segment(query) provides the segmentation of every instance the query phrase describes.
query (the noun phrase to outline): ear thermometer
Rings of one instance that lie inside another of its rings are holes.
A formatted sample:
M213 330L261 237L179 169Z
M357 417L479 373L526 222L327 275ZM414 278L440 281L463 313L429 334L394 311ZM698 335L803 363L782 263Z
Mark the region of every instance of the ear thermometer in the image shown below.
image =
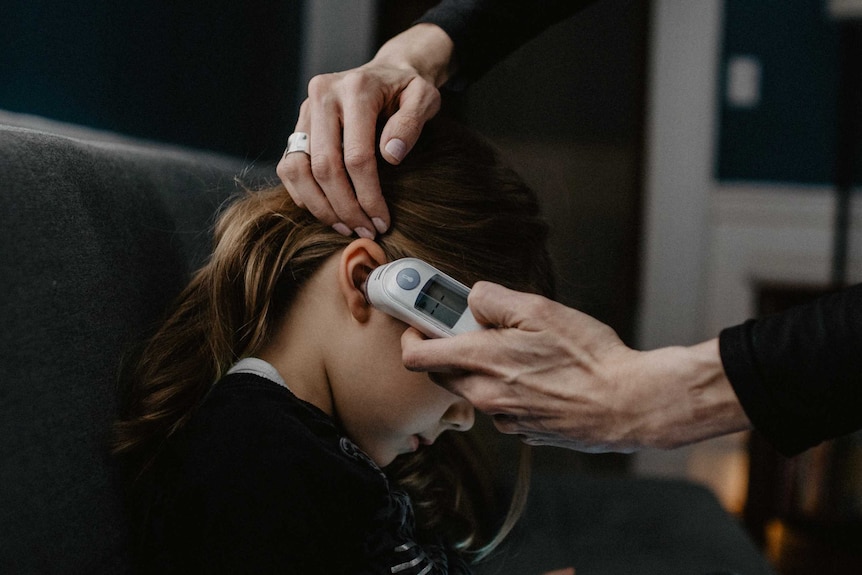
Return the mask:
M484 328L475 320L466 302L471 290L464 285L420 259L404 258L383 265L372 271L364 285L364 292L369 303L376 308L414 327L429 337L447 337Z

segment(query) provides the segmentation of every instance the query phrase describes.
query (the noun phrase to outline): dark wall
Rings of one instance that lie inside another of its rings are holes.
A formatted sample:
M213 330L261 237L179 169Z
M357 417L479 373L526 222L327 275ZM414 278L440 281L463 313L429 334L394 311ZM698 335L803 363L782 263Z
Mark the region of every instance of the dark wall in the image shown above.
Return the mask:
M294 122L298 101L296 85L300 61L302 0L261 0L254 2L184 0L180 2L160 0L117 2L105 0L0 0L3 30L0 36L0 108L35 114L154 139L218 150L246 158L277 157Z
M479 82L468 96L468 113L472 122L494 137L537 138L600 144L640 144L642 130L648 3L641 0L600 0L569 19L556 25L516 52Z
M649 3L642 0L601 0L523 46L466 92L463 113L470 123L499 143L519 171L541 194L546 214L553 226L551 244L560 279L559 299L611 325L627 343L633 344L638 293L641 179Z
M846 127L848 120L840 110L839 101L842 82L842 51L855 60L850 69L855 72L857 86L862 69L862 52L858 41L853 45L841 45L842 24L830 16L826 0L726 0L720 91L720 128L717 176L720 180L764 181L822 184L834 181L840 127ZM737 106L727 98L728 62L739 56L751 58L761 65L760 100L753 106ZM855 164L856 181L862 181L862 146L857 146ZM857 87L853 107L858 110L861 103ZM855 139L860 139L857 125Z

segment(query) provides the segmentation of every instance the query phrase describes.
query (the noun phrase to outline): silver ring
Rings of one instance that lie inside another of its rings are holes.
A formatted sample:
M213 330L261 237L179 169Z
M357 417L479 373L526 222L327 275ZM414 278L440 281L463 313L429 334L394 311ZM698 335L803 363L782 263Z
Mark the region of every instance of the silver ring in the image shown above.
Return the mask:
M308 133L302 132L295 132L289 136L287 148L284 153L284 156L296 152L301 152L310 155L309 148L309 137Z

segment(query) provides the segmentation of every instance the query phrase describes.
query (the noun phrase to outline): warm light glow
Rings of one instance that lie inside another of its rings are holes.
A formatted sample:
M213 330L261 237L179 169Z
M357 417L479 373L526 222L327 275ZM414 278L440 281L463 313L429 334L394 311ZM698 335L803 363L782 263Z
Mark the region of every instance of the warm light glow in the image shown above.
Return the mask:
M707 486L713 491L725 509L734 514L741 515L747 495L749 465L747 449L748 432L718 438L701 444L691 452L687 464L687 476L691 479Z
M767 558L773 565L778 564L781 556L781 552L788 535L784 524L778 520L771 520L765 527L766 546L765 551Z

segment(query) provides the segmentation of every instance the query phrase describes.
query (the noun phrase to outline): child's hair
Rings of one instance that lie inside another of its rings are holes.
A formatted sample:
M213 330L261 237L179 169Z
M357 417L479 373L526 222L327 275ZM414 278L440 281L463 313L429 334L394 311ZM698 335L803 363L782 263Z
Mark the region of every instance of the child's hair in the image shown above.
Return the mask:
M300 288L328 258L351 242L294 204L282 186L247 193L226 208L216 224L213 253L179 297L175 309L147 345L135 366L124 412L115 427L115 452L124 458L134 476L144 473L168 438L184 425L214 382L238 359L255 355L270 337ZM417 146L399 167L378 161L382 189L393 219L390 231L376 239L389 258L419 257L468 285L485 278L519 290L553 296L552 266L546 248L547 229L534 194L515 173L503 166L490 145L454 123L438 119L427 124ZM477 469L464 433L446 433L434 445L398 459L387 471L393 481L410 493L415 505L420 533L443 533L451 545L474 552L502 539L493 535L481 517L487 512L486 471ZM520 509L511 509L502 531L509 529Z

